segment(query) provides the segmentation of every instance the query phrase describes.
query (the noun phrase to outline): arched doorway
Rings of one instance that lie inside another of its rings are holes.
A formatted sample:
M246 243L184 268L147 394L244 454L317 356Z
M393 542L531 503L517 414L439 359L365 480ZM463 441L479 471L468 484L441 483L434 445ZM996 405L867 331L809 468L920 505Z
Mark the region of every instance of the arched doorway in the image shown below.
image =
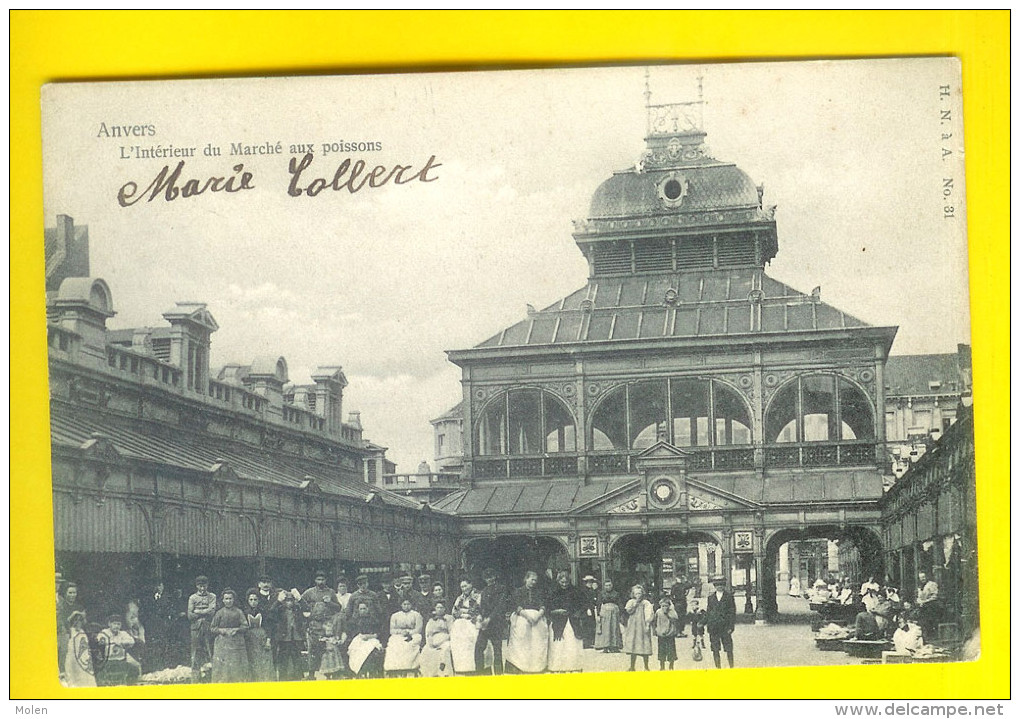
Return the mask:
M647 591L656 594L670 589L675 582L684 582L700 590L714 575L723 573L726 568L721 546L712 533L697 531L667 531L625 535L611 545L609 557L608 573L618 588L623 592L636 583L644 584Z
M796 576L799 587L794 586L794 593L800 596L809 590L811 582L819 578L826 579L831 575L847 576L858 585L870 576L880 579L884 577L882 544L879 534L871 528L860 526L819 525L803 528L780 529L766 539L761 582L761 601L766 619L774 620L779 614L778 592L790 593L791 576ZM830 540L829 546L817 543L813 540ZM780 566L780 554L784 557L785 566Z
M487 568L493 568L505 586L516 587L522 584L525 571L533 570L539 573L542 582L549 581L550 571L554 577L557 570L570 568L570 560L566 547L557 539L546 536L533 537L508 535L491 538L471 539L465 546L463 552L463 569L481 586L482 572Z

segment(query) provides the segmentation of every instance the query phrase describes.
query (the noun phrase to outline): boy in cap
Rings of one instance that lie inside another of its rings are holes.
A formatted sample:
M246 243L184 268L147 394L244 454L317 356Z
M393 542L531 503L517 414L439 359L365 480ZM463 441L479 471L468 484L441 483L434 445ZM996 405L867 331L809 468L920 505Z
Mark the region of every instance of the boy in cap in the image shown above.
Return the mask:
M101 631L98 638L99 644L103 647L105 661L100 672L100 683L104 685L121 684L134 684L140 674L140 666L136 660L128 654L128 650L134 646L135 640L129 633L123 630L123 618L119 615L111 615L107 621L107 628Z
M208 591L209 579L204 575L199 575L195 580L196 592L190 596L188 601L187 616L190 623L191 641L191 659L192 683L198 683L201 679L201 670L204 665L212 662L212 637L210 629L211 618L215 614L217 598L215 594Z

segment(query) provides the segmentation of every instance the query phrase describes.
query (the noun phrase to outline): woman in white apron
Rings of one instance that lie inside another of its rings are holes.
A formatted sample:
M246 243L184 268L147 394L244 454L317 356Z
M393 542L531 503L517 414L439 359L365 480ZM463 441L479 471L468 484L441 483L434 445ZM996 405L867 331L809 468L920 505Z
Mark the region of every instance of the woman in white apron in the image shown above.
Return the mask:
M378 623L368 602L362 601L357 604L350 626L349 633L351 640L348 646L348 657L349 669L355 676L364 678L379 676L382 669L382 659L383 647L378 638L379 628Z
M454 620L450 632L451 647L454 671L458 673L472 673L476 672L475 657L475 647L478 636L478 628L477 624L480 613L480 596L473 588L473 584L469 578L463 578L460 584L461 593L454 603L452 614Z
M528 571L525 576L524 585L515 591L511 605L514 609L510 619L510 629L508 645L505 655L506 663L520 673L537 673L544 672L548 665L549 638L550 634L545 614L545 603L544 598L537 588L538 576L535 571Z
M576 672L582 670L583 645L579 630L580 624L579 619L584 606L584 597L580 596L578 590L570 584L569 573L565 570L560 570L557 574L556 581L557 585L546 599L546 608L549 618L551 631L548 661L548 671L553 672Z

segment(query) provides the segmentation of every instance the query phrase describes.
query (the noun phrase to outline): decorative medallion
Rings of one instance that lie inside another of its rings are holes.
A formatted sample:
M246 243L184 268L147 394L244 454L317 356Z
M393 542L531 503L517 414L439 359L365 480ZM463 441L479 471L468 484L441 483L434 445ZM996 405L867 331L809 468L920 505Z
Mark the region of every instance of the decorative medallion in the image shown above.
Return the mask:
M775 387L779 381L777 376L774 374L766 374L763 379L764 383L767 387Z
M599 540L598 536L592 535L583 535L578 538L578 555L584 557L599 556Z
M650 504L654 507L660 509L667 509L676 505L680 497L680 489L675 480L671 477L663 476L655 479L650 483L648 495Z
M688 193L689 187L689 181L680 173L674 171L669 173L659 181L656 188L658 197L663 205L668 208L675 208L680 207Z
M749 302L753 304L758 304L762 302L764 298L764 294L763 290L759 289L754 289L749 292L747 297Z
M753 531L747 530L733 531L733 551L739 553L744 553L753 552Z
M859 374L858 377L861 382L868 383L872 382L874 379L874 372L869 369L862 369Z
M749 375L741 375L738 380L738 385L743 389L748 389L752 387L753 383L753 378Z
M678 300L678 294L677 290L671 287L665 291L664 301L667 306L672 306L676 304Z
M593 301L590 299L583 299L580 304L579 307L582 312L589 313L593 311L594 305Z

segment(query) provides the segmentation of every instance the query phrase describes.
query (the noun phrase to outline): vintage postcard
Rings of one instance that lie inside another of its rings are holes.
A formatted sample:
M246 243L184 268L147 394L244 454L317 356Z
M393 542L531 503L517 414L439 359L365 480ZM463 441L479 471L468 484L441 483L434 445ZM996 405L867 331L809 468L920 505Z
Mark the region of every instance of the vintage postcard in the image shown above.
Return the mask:
M52 669L66 687L629 671L967 661L980 652L961 73L955 58L921 58L317 77L50 84L43 89L44 212L58 650Z

